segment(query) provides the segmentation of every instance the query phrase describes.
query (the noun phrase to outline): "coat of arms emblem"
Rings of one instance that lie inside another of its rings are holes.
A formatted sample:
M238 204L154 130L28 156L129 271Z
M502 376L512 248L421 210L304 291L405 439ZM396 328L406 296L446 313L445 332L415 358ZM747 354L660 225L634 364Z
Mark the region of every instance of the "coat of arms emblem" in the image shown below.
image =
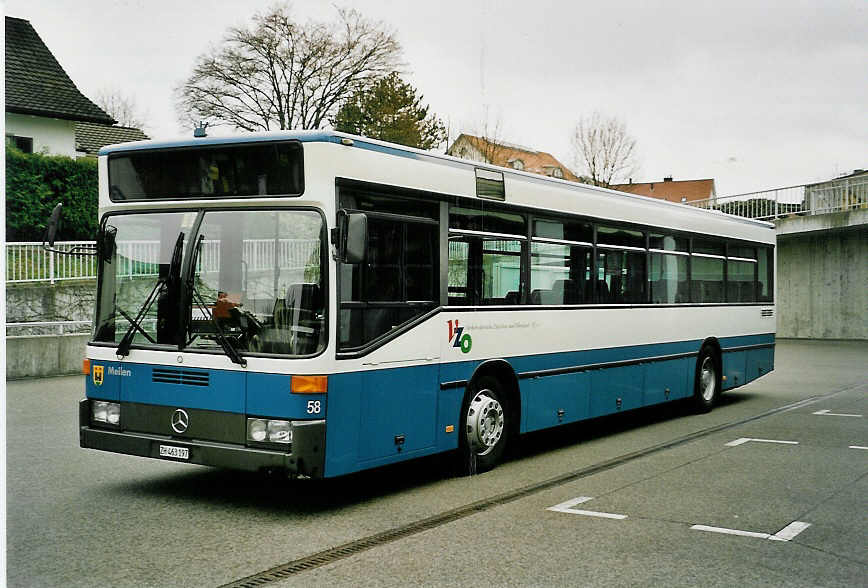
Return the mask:
M92 378L94 385L99 386L103 385L104 371L104 366L100 365L95 365L93 368Z

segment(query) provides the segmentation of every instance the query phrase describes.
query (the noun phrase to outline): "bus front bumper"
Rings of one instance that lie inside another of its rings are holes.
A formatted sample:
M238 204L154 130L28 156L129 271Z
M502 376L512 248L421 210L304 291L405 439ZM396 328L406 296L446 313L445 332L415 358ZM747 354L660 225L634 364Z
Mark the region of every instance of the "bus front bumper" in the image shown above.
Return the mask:
M310 421L293 428L293 441L291 452L284 452L233 444L194 439L178 438L154 434L104 429L91 426L85 410L80 412L80 447L170 461L250 471L259 471L263 470L284 471L291 475L301 475L318 478L323 477L325 440L325 421ZM175 458L161 455L161 448L186 449L187 458Z

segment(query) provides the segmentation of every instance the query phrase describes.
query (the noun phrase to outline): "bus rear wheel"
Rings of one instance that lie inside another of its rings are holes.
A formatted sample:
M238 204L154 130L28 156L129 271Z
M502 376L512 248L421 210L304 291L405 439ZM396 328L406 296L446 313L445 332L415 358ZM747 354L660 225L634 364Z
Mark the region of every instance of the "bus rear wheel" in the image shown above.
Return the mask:
M721 382L720 363L716 352L713 347L705 344L700 351L697 361L693 402L696 412L703 413L709 412L717 402L721 391Z
M494 377L484 376L476 380L466 395L463 405L462 413L460 447L465 473L472 474L489 470L501 460L505 450L510 430L509 413L500 384Z

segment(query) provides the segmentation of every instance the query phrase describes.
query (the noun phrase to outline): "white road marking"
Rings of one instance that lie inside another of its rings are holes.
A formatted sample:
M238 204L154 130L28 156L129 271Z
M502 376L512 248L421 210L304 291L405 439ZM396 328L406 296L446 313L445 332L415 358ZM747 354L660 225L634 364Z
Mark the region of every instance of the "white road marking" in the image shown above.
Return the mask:
M782 444L797 445L800 443L796 441L776 440L765 439L755 438L740 438L733 441L726 443L725 446L734 447L751 441L756 442Z
M600 518L604 518L620 520L626 519L627 515L618 514L584 510L574 509L559 511L564 512L572 514L595 517Z
M852 417L861 418L864 416L860 414L834 413L832 413L829 409L825 409L819 411L813 412L814 415L829 416Z
M812 524L799 521L794 521L777 533L773 535L772 534L755 532L702 525L693 525L689 529L732 535L786 542L791 540Z
M758 538L767 539L772 536L767 533L760 533L724 528L702 525L693 525L689 529L725 534Z
M748 438L740 438L733 441L726 443L725 446L734 447L748 442L752 439Z
M571 508L576 505L592 500L592 497L579 497L554 506L547 509L551 511L563 511Z
M857 446L854 445L847 447L853 449L857 449L868 450L868 447L864 446Z
M627 515L584 510L571 508L574 506L592 500L592 497L579 497L546 509L550 511L557 512L602 518L606 518L620 520L626 519Z
M785 542L790 541L810 526L811 522L793 521L775 534L763 533L703 525L692 525L690 529L717 533ZM577 509L572 507L591 501L594 497L581 496L545 509L549 511L587 516L620 520L627 519L627 515Z
M812 525L809 523L798 521L794 521L771 537L772 540L785 541L789 541L794 538L803 531Z

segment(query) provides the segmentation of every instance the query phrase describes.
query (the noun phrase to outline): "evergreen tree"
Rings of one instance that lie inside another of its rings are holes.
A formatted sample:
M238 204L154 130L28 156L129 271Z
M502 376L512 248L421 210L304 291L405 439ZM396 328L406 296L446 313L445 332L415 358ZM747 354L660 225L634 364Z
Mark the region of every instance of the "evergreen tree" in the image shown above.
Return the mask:
M332 122L335 130L356 134L426 150L432 149L442 144L446 137L446 131L442 122L434 115L429 113L429 107L422 104L423 95L417 96L415 88L402 80L396 71L378 81L371 89L357 92L341 107Z

